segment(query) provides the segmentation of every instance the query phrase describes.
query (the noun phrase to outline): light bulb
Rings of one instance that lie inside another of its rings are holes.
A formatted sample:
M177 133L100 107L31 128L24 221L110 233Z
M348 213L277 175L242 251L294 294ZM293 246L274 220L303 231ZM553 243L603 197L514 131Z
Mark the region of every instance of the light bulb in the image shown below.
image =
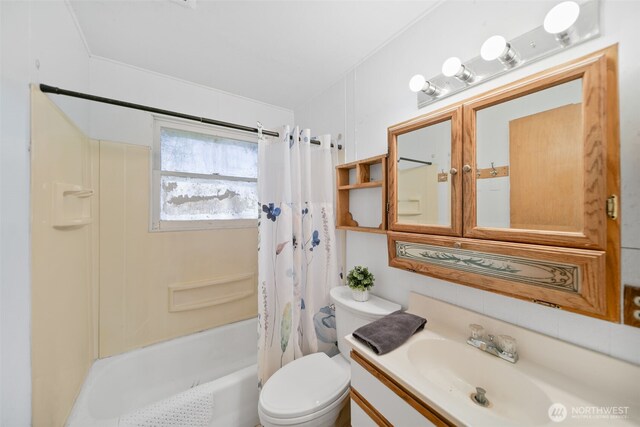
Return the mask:
M426 80L424 76L420 74L416 74L411 78L409 83L409 87L412 92L420 92L423 88L426 82Z
M450 57L443 63L442 68L442 74L448 77L452 77L456 75L463 67L461 61L458 57Z
M497 59L504 65L508 67L514 67L519 61L517 53L506 40L503 36L495 35L488 38L483 44L481 48L481 57L486 61L492 61Z
M563 33L570 29L576 22L580 13L580 7L575 1L566 1L556 5L546 14L543 25L545 30L546 31L551 34L558 34Z
M486 61L490 61L494 60L498 58L502 55L505 50L507 43L505 38L499 35L495 35L488 38L483 44L481 48L481 57Z
M455 77L460 80L468 83L472 81L475 75L463 65L461 61L458 57L450 57L443 63L442 70L443 75L447 77Z

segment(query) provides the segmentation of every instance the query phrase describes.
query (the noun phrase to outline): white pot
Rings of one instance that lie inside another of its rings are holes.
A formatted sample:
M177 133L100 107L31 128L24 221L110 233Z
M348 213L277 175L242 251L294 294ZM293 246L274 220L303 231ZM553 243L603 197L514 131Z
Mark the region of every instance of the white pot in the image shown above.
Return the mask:
M363 291L355 289L351 289L352 293L352 298L356 301L363 302L368 300L369 298L369 290L365 290Z

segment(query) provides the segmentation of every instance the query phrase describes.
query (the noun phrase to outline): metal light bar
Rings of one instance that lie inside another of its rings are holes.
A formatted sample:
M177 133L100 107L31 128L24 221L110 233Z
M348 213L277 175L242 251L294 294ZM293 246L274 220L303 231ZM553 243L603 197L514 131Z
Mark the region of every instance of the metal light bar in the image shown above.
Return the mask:
M476 86L513 70L555 54L592 39L599 37L600 33L599 22L599 0L588 0L580 3L580 13L577 20L572 26L571 39L563 39L547 32L542 25L528 32L508 41L510 47L517 56L517 60L510 64L506 64L499 60L487 61L478 56L462 63L466 69L473 73L473 79L469 82L454 77L450 77L440 74L427 80L432 86L439 88L439 94L429 95L423 91L417 92L417 107L421 108L458 93L470 87Z

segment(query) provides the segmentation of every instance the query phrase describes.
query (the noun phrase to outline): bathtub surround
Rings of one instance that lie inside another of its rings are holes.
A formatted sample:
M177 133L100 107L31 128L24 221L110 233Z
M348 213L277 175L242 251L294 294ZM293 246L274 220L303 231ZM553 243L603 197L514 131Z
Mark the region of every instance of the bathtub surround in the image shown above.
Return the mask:
M640 214L640 173L635 160L640 155L638 111L640 107L640 98L636 78L640 70L640 61L636 55L640 30L633 18L640 13L640 2L605 1L601 2L601 37L457 94L440 103L418 110L415 105L415 96L407 87L407 80L418 70L428 75L437 74L444 60L452 54L464 59L476 55L483 40L494 34L501 34L508 39L521 33L523 29L538 26L551 6L548 2L533 1L515 2L443 2L379 50L356 66L342 79L322 94L296 109L296 120L322 132L341 133L345 135L346 162L365 158L387 152L387 126L435 110L619 42L619 77L621 156L622 284L640 285ZM369 265L376 277L375 294L407 306L410 290L467 308L597 351L640 365L640 330L624 325L594 319L510 298L388 267L386 237L367 233L349 232L347 238L347 265ZM380 193L353 204L370 210ZM425 42L435 38L443 42L431 43L428 54L423 53ZM353 210L355 220L367 214Z
M258 342L259 387L266 383L267 379L282 366L304 355L321 351L334 355L338 350L333 310L329 306L329 290L339 282L341 271L338 267L334 211L334 169L337 157L337 147L332 148L330 135L319 136L321 147L311 146L311 130L283 127L279 138L259 137L259 203L261 210L259 219Z
M257 312L257 255L255 251L257 232L256 228L191 230L164 232L149 232L151 157L149 147L104 141L100 141L99 171L100 219L100 262L99 357L103 358L159 342L256 316Z
M97 192L91 193L98 185L97 166L99 143L88 138L42 93L32 87L32 142L31 146L32 180L31 196L32 214L32 345L31 358L33 374L33 426L59 426L64 424L91 364L97 356L95 346L97 319L97 257L98 209ZM73 225L76 215L80 215L84 225Z
M32 239L32 327L33 423L38 426L58 426L64 423L93 360L110 356L151 344L255 316L257 311L256 298L257 254L236 256L255 244L258 231L254 228L149 233L150 150L146 147L88 139L47 96L34 87L32 107L32 204L33 208ZM179 311L170 311L170 291L187 293L174 297L187 302Z

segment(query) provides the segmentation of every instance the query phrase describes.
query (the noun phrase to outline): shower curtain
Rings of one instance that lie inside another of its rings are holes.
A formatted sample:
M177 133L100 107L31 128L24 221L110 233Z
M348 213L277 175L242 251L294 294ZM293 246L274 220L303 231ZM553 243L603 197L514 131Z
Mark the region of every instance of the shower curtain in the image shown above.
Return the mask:
M260 213L259 217L258 350L258 384L260 388L275 371L289 362L306 354L322 351L332 356L338 353L334 311L330 306L329 289L341 283L341 273L338 268L334 212L334 169L337 156L336 149L331 149L330 135L320 136L321 146L310 145L310 130L285 127L281 130L279 138L259 137L259 173L258 180Z

